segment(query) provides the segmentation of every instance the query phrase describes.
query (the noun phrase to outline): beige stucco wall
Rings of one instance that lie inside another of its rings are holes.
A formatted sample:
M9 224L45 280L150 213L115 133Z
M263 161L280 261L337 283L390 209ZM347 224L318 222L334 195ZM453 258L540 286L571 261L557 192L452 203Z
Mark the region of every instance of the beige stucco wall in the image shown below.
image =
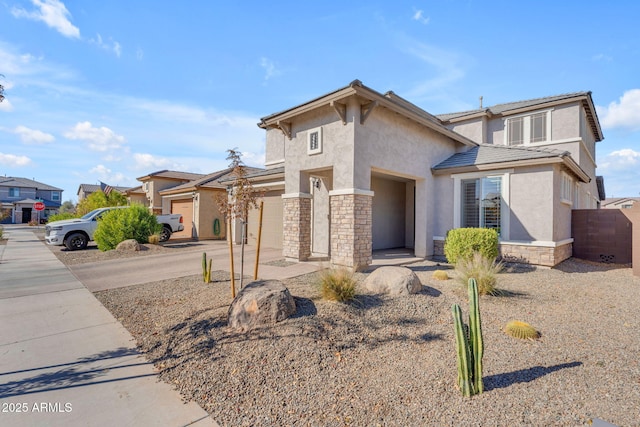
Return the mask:
M554 209L553 215L554 223L553 237L554 241L560 241L571 238L571 215L572 205L561 201L562 173L560 165L554 165L554 195L553 199Z
M448 175L439 175L434 178L434 189L432 202L434 209L434 236L441 237L445 237L448 230L452 229L454 226L454 180Z
M266 140L265 165L267 168L280 166L284 164L286 141L288 140L284 133L279 130L270 130L266 132Z
M195 231L198 239L224 239L226 236L226 229L224 217L219 210L215 198L217 194L221 194L226 195L226 191L221 189L220 190L212 189L200 189L197 195L197 199L194 203L194 221ZM214 229L214 222L218 218L220 225L220 234L215 236Z
M481 143L485 142L486 137L484 132L485 126L486 118L482 117L484 118L470 120L454 123L446 127L476 142Z
M554 107L551 113L552 132L551 136L552 140L559 140L577 138L580 134L580 122L581 106L578 102L570 104L564 105Z
M554 240L553 219L556 182L552 166L544 165L517 169L510 175L509 194L510 201L509 236L508 240L529 242L534 241L544 241L548 242Z

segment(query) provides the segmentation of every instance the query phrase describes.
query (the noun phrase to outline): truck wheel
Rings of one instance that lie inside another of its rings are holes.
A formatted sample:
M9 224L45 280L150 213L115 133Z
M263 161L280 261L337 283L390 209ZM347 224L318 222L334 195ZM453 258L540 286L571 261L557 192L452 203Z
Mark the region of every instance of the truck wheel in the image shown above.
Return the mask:
M82 233L73 233L67 237L65 241L65 245L67 249L72 251L77 250L86 249L88 242L87 236Z
M160 233L160 242L166 242L170 237L172 233L170 228L166 226L165 225Z

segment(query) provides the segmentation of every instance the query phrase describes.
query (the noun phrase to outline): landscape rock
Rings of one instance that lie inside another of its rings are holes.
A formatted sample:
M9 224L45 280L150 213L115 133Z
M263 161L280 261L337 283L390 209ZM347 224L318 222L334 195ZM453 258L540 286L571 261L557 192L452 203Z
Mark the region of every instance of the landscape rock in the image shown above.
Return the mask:
M394 295L403 295L414 294L420 292L422 285L416 274L410 268L394 266L385 266L376 269L367 277L364 283L365 288L372 292Z
M294 299L287 288L280 281L274 280L263 280L250 283L240 291L230 306L228 314L228 325L233 328L245 331L252 329L259 326L270 325L283 320L290 316L296 312L296 307Z
M140 251L140 244L134 239L128 239L130 240L125 240L121 242L116 246L116 250L118 251L135 252Z

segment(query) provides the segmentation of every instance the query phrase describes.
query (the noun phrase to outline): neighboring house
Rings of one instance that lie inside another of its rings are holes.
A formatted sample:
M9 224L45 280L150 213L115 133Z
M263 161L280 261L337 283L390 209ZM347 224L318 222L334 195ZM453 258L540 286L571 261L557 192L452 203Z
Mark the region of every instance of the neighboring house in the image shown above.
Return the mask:
M129 188L122 193L127 197L129 204L139 204L148 207L149 205L149 201L147 198L142 186L140 186Z
M2 211L7 217L1 222L17 224L40 220L45 220L51 215L58 213L61 203L63 190L59 188L55 187L29 179L16 177L6 177L0 177L0 200ZM35 202L43 202L45 205L45 209L39 212L34 209Z
M640 197L625 197L623 198L609 198L605 199L602 203L602 208L607 209L625 209L632 208L636 203L640 204Z
M163 200L160 191L180 185L204 177L204 174L164 170L160 170L136 179L142 183L142 190L145 195L149 209L155 214L171 213L171 210L163 210ZM185 222L185 233L188 229L190 235L190 228Z
M330 258L332 264L361 268L371 263L373 249L412 248L418 257L442 255L444 239L448 230L459 227L491 227L499 232L501 253L505 258L552 266L572 255L571 210L575 208L596 208L604 197L604 184L595 174L595 143L603 139L590 91L498 105L466 112L434 116L391 92L379 93L356 80L347 86L305 103L261 119L259 126L266 130L266 171L261 172L262 185L284 183L284 189L272 192L272 200L281 199L283 256L300 261L315 258Z
M78 198L78 202L79 202L86 198L91 194L97 191L101 190L101 186L94 184L80 184L77 193ZM123 187L118 186L114 187L111 187L115 190L123 194L124 194L131 188L127 187Z

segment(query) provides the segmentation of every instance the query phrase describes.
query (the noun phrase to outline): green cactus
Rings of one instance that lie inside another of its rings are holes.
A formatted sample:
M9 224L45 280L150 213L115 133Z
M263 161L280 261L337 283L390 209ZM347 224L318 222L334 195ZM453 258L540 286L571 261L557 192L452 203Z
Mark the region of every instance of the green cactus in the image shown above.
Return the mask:
M470 306L469 321L469 327L467 328L463 321L460 307L457 303L452 306L452 311L454 322L454 329L456 340L456 346L458 366L458 384L463 395L467 397L475 394L479 394L483 392L482 370L482 361L484 348L479 307L477 285L475 279L469 279L469 302Z
M206 252L203 252L202 259L202 269L203 279L204 283L210 283L211 281L211 275L212 261L213 260L209 259L207 264L207 259Z

